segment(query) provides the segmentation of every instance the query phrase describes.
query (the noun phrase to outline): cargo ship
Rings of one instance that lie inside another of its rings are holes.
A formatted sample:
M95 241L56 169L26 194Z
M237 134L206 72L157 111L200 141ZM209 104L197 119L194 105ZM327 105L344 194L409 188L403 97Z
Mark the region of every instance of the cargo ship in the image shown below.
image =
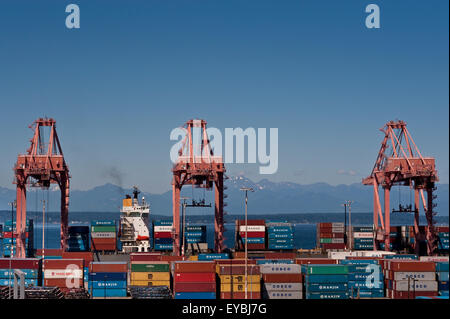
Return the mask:
M150 234L148 226L150 211L150 205L146 202L144 196L140 202L138 197L140 193L139 189L135 185L133 188L133 199L130 195L126 195L125 199L123 199L123 205L121 212L119 227L119 236L122 248L121 249L121 253L142 252L150 252Z

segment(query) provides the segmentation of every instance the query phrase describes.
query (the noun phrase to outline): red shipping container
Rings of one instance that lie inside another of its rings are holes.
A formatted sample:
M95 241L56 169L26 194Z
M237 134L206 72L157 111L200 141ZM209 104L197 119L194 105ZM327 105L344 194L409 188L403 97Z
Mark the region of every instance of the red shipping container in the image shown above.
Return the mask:
M3 232L3 237L6 238L12 238L12 232ZM28 238L29 234L28 232L24 233L25 236L23 237ZM14 233L14 238L18 238L18 234L16 233Z
M45 279L43 280L45 288L46 287L50 287L71 288L82 288L84 287L84 283L82 279L74 278L70 278L72 279Z
M96 245L103 244L110 244L115 245L116 243L116 238L92 238L91 243L92 243Z
M175 273L174 278L174 282L187 282L196 283L200 282L207 283L215 282L215 273Z
M245 292L221 292L220 295L220 299L245 299ZM261 295L260 292L252 292L248 291L247 294L247 298L250 299L261 299Z
M265 226L265 220L247 220L247 225L252 226ZM246 225L245 220L238 220L238 225L240 226L244 226Z
M174 281L174 291L177 292L215 292L216 290L216 283L214 282L209 283L199 282L200 283L194 282L180 282L176 281L175 283Z
M295 259L296 255L295 253L291 252L267 252L264 255L266 260L267 259Z
M347 256L346 259L351 260L377 260L380 265L381 257L375 257L359 256Z
M96 251L114 251L116 250L116 246L114 245L107 244L104 244L100 245L96 245L95 248L92 246L91 245L91 250Z
M85 262L85 266L87 267L89 263L93 261L94 260L93 253L91 252L63 252L62 254L62 258L65 259L83 259Z
M131 262L136 261L160 261L161 259L161 254L159 253L131 253L130 256L130 260Z
M337 260L326 258L296 258L295 261L296 264L337 264Z
M247 249L250 250L265 250L265 244L252 244L254 243L250 244L251 243L247 244Z
M319 229L326 228L332 228L332 223L325 222L327 223L321 223L317 224L319 228Z
M185 262L176 262L173 267L173 268L175 272L192 273L205 273L210 272L214 273L215 271L215 262L213 261L201 262L192 261L192 262L187 261Z
M343 249L345 248L345 244L341 243L322 243L324 244L320 244L323 249Z
M172 238L172 233L170 232L154 232L154 233L153 237L156 238Z
M299 283L303 282L303 275L301 274L263 274L263 281L266 283Z
M82 259L45 259L44 262L44 269L65 269L69 266L74 265L80 269L84 268L84 260Z
M176 261L181 261L186 260L186 258L182 256L173 256L165 255L161 255L161 259L159 260L163 261L167 261L171 262Z
M115 263L111 262L111 263L104 262L100 263L96 262L92 262L89 267L89 272L128 272L128 264L126 263Z
M28 258L24 259L20 258L0 258L0 268L3 269L9 269L11 262L11 268L14 269L38 269L39 267L39 259L35 258Z
M215 260L216 264L221 265L245 265L245 259L221 259L223 260L217 259L219 260ZM256 260L252 259L248 259L247 261L247 265L256 265Z
M219 268L219 274L222 275L244 275L245 273L245 264L243 265L220 265ZM247 265L247 274L250 275L256 275L260 274L260 269L259 265Z
M435 264L434 262L412 261L390 261L389 266L389 270L394 271L402 271L423 272L435 272Z
M438 292L434 292L418 291L415 292L411 291L408 293L407 291L403 292L401 291L397 291L391 290L391 298L396 299L415 299L415 297L421 296L425 296L429 297L434 296L438 296Z
M247 231L247 237L250 238L265 238L265 232L249 231ZM244 232L239 232L240 236L243 238L245 238L246 234L245 230Z
M62 256L63 252L63 249L45 249L44 252L45 256ZM36 256L42 256L43 250L41 249L36 249Z

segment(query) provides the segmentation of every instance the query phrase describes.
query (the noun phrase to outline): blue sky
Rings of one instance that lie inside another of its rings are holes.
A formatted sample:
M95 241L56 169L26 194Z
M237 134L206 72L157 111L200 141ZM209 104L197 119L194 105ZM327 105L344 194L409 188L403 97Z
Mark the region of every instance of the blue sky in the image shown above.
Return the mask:
M161 193L170 188L170 168L169 151L174 142L169 140L170 131L191 118L204 118L211 127L279 128L279 170L275 175L258 175L258 165L228 164L227 169L230 175L243 173L254 180L290 181L305 184L320 182L335 184L359 182L371 172L383 135L378 130L387 120L404 119L423 155L436 157L440 180L447 183L449 174L448 1L226 1L56 1L1 1L0 6L0 130L1 137L0 186L12 187L12 168L18 153L23 153L28 147L32 132L26 127L37 117L48 116L56 119L62 147L71 171L73 189L86 189L108 182L117 182L110 172L118 172L125 187L136 184L146 191ZM381 30L366 29L364 7L370 3L379 4L381 11ZM81 28L73 31L65 28L65 5L77 3L81 10Z

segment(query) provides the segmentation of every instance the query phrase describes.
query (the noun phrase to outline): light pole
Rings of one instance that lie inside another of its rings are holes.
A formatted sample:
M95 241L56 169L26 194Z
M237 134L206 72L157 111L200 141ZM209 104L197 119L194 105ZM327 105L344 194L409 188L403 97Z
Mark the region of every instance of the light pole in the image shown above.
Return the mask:
M46 201L44 200L42 201L43 205L43 209L42 226L42 272L45 279L45 277L45 238L45 215Z
M185 217L185 213L186 207L187 205L186 200L190 198L187 197L182 197L181 199L183 200L182 207L182 249L182 256L186 255L185 254Z
M248 294L247 290L248 276L248 269L247 271L248 265L248 251L247 247L248 243L248 236L247 215L248 195L248 191L254 192L253 188L243 187L239 189L242 191L245 191L245 299L247 299Z
M354 201L347 200L343 205L345 208L345 222L344 226L345 230L345 237L344 241L348 240L349 244L348 246L351 251L353 245L352 244L351 218L351 206ZM347 206L348 207L349 217L349 221L348 230L347 228L345 224L346 224ZM348 232L348 236L347 234Z
M11 236L10 253L9 272L9 294L10 298L12 296L11 292L12 284L12 260L13 254L14 234L14 208L18 207L17 206L17 202L15 199L14 201L9 203L9 204L11 207Z

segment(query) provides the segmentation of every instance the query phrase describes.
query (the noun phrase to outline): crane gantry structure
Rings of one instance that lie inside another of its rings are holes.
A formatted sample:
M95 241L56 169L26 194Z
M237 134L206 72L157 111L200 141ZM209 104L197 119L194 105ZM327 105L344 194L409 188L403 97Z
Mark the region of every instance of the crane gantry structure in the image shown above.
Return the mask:
M181 188L185 185L189 185L210 190L214 187L215 199L215 252L221 252L224 248L224 191L224 179L225 167L223 161L222 156L214 156L208 137L206 128L207 122L203 120L189 120L182 128L186 134L182 141L181 146L178 152L178 157L172 169L173 176L172 180L173 222L173 251L175 255L180 255L180 196ZM194 140L193 133L195 128L200 131L200 136L201 142L199 146Z
M381 130L385 135L374 166L370 176L362 180L362 184L372 186L374 195L373 208L373 221L376 233L375 239L384 241L386 250L390 250L390 191L393 185L407 186L414 190L414 217L415 251L419 254L419 246L426 238L428 255L437 255L438 239L435 228L433 218L436 214L432 211L435 206L433 192L436 188L434 183L438 181L437 172L435 166L435 159L431 157L423 157L408 130L404 121L389 121ZM422 201L427 223L425 234L419 232L419 219L420 201ZM384 189L384 217L380 200L379 185ZM381 225L377 222L379 217ZM428 193L425 198L424 192ZM373 247L376 248L376 242Z
M29 126L34 132L30 147L25 155L18 155L17 161L14 167L15 176L17 209L16 210L16 230L17 236L16 257L25 258L25 243L26 213L27 207L26 202L27 186L36 187L47 189L53 184L57 184L61 191L61 247L65 250L68 230L69 186L69 169L65 161L58 136L56 130L56 121L51 118L39 118ZM48 141L45 140L44 128L48 128L50 132Z

